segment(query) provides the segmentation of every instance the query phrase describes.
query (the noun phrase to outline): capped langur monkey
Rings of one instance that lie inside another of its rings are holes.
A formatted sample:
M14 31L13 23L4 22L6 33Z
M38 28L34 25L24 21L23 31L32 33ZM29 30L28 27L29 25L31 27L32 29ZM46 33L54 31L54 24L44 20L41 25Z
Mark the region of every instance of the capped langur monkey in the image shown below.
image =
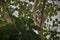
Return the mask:
M45 15L42 16L41 12L38 10L36 12L35 10L33 17L34 17L34 21L35 25L40 26L42 24L41 21L41 19L44 24L45 19Z

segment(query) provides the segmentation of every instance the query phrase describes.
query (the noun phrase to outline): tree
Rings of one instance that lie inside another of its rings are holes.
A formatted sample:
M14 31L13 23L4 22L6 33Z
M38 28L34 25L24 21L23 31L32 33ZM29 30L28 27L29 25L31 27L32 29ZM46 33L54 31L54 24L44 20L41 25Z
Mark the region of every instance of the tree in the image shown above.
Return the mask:
M59 10L59 6L54 3L54 0L52 0L52 3L49 3L48 0L31 0L27 1L17 0L0 0L0 39L3 40L59 40L59 37L56 35L60 34L60 32L57 32L56 30L58 26L59 23L60 25L60 20L59 22L57 18L54 20L50 17L58 15L57 14L57 12L55 11ZM54 25L46 24L50 21L54 21L51 23ZM52 28L51 27L56 29L53 30L49 29ZM38 34L34 32L36 31L34 30L37 30ZM45 23L46 20L47 23ZM48 35L48 39L47 37Z

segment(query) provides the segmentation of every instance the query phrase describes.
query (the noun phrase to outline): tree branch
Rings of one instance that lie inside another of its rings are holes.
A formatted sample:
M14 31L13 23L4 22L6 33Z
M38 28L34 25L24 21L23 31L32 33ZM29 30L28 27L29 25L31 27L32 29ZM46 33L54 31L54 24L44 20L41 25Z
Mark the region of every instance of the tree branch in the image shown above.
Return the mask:
M38 8L38 6L39 0L34 0L34 4L32 8L33 12L35 12Z
M46 0L43 0L42 9L41 13L38 9L38 6L39 0L34 0L33 11L34 15L33 13L34 21L35 23L36 21L36 25L41 29L42 29L42 30L37 31L39 32L38 36L39 34L40 40L43 40L43 27L42 28L43 22L44 11ZM38 10L38 11L37 12L37 10Z
M46 2L46 0L43 0L43 2L41 14L41 20L42 18L41 23L41 27L43 23L43 22L44 10Z

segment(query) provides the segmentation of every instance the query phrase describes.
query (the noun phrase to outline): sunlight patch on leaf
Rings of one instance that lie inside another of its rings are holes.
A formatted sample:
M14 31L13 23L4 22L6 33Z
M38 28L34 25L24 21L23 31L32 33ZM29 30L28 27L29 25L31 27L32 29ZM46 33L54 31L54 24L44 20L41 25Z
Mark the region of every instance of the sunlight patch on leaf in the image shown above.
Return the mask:
M38 31L34 29L33 30L37 35L38 33Z
M20 17L18 16L19 14L18 15L19 12L15 10L12 15L16 16L14 17Z

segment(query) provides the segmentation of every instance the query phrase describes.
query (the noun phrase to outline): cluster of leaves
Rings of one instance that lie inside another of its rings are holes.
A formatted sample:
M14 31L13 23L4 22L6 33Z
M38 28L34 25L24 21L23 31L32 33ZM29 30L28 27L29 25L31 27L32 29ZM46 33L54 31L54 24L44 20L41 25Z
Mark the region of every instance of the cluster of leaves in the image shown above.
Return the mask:
M32 9L32 5L27 2L24 1L24 2L21 2L20 0L0 0L0 15L2 16L0 17L0 38L1 40L40 40L39 35L35 33L33 29L35 29L35 30L41 30L39 29L40 28L34 25L33 17L32 16L33 13L31 12L31 9ZM44 30L44 32L45 34L44 34L44 38L45 40L52 40L53 39L53 40L58 40L56 35L60 33L56 31L52 31L50 30L50 27L55 27L55 26L58 26L58 23L60 23L57 18L56 20L53 20L53 25L52 26L46 26L47 24L45 25L45 27L44 27L46 30ZM48 3L47 1L44 11L45 10L44 13L46 16L48 20L48 16L50 18L50 21L52 21L52 18L51 18L52 16L56 16L58 14L56 13L57 7L58 7L57 5L54 4L54 3ZM10 23L8 24L6 23L6 21L4 21L5 20L5 18L7 19L7 16L8 18L12 18L14 21L13 21L15 23L11 24ZM15 15L12 15L16 11L20 12L18 13L19 14L18 17L15 17ZM40 1L40 3L39 3L39 7L38 6L39 10L41 10L41 7L42 7L42 1ZM8 7L9 8L10 12L7 12L6 9ZM48 39L46 38L47 35L50 35L50 38ZM11 15L8 14L11 12ZM30 1L33 1L33 0L30 0ZM57 25L56 22L57 22ZM49 28L47 29L47 28ZM48 22L49 22L49 21ZM55 37L56 36L56 37ZM56 38L56 39L55 39Z
M9 3L12 1L8 0L7 2L6 0L5 3L3 1L3 5L1 5L2 12L1 10L2 13L0 19L1 17L0 22L0 33L1 37L0 35L0 40L39 40L39 39L38 35L34 32L32 28L34 26L30 24L33 24L33 22L30 10L30 5L28 8L27 5L29 5L25 2L21 2L18 0L19 1L15 0L13 2L15 3ZM7 16L8 14L10 19L11 18L14 20L15 20L13 24L9 24L11 23L7 24L4 18L8 19L7 18L8 16L6 17L6 14ZM12 15L15 10L19 11L19 17L14 17L16 16ZM5 8L7 7L11 9L9 9L11 13L11 16L9 15L9 11L8 13ZM19 5L19 9L18 7L15 6ZM14 6L17 8L15 8L11 7ZM2 1L3 0L1 0L1 1ZM8 3L8 1L9 1L9 2ZM7 6L7 4L8 4L8 5ZM13 6L11 6L11 5L12 5ZM5 7L4 8L4 6L5 6ZM2 8L3 8L3 9L2 10ZM12 10L12 11L11 12L11 10ZM6 13L5 14L5 12L6 12Z

